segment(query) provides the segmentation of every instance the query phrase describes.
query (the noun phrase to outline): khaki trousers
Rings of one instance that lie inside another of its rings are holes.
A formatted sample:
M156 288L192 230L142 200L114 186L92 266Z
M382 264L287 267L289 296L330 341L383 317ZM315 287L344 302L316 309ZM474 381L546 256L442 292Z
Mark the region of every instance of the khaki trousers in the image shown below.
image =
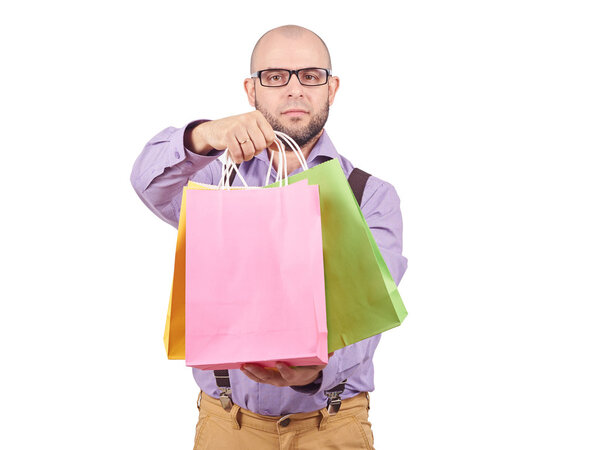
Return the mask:
M342 400L341 408L336 415L330 416L325 408L314 412L293 414L278 417L261 415L242 408L234 404L230 412L226 412L219 401L201 392L198 399L199 419L197 423L194 450L208 449L213 450L223 449L232 450L282 450L373 449L373 435L368 417L369 403L368 393L362 393L351 398Z

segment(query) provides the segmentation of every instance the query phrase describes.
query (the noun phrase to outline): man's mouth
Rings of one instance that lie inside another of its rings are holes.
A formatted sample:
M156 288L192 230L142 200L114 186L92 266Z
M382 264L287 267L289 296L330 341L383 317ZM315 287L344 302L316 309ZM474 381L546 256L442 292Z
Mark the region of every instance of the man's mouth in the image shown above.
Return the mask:
M282 114L288 117L299 117L308 114L308 112L304 110L300 109L289 109L284 111L283 110Z

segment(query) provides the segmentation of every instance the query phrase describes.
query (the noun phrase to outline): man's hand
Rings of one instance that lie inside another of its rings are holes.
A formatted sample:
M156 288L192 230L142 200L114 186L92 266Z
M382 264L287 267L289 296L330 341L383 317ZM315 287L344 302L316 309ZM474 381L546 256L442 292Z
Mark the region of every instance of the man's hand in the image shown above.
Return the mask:
M327 365L298 366L293 368L283 362L279 362L275 364L278 370L267 369L255 364L245 364L241 367L241 371L248 377L254 381L262 383L271 384L277 386L303 386L312 383L318 376L320 371L324 369ZM334 352L328 354L329 359L333 356Z
M276 386L303 386L312 383L318 376L320 371L326 367L326 365L319 365L296 367L291 367L284 363L276 363L277 370L267 369L254 364L244 364L241 369L244 374L255 382L270 384Z
M249 160L266 148L272 145L275 139L274 131L260 111L256 110L248 113L202 123L190 130L186 130L185 145L189 150L199 154L207 154L211 149L222 150L228 148L232 158L236 164Z

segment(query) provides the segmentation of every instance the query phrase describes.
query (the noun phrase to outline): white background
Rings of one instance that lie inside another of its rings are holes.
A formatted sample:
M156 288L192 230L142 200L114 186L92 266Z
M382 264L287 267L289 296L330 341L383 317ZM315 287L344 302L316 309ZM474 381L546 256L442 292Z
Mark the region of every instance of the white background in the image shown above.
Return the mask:
M399 288L410 314L402 326L385 334L376 355L376 389L372 396L371 416L377 449L600 449L599 290L598 156L600 112L599 15L593 1L458 1L366 2L253 2L218 4L214 2L103 2L20 2L0 9L2 166L0 176L2 201L0 337L3 365L0 384L1 449L185 449L193 447L197 387L182 361L167 361L161 341L171 280L176 231L152 215L141 203L128 182L132 163L150 137L169 125L180 126L195 118L217 118L250 110L242 89L253 44L264 31L291 22L314 30L327 42L341 86L326 128L340 152L358 166L394 184L401 198L408 270Z

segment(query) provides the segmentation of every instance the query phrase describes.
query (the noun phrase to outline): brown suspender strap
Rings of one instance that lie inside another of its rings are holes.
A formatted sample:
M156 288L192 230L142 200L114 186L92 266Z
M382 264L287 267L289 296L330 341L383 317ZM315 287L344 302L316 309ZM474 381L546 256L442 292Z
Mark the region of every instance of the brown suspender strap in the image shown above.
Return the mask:
M227 369L222 370L214 370L215 380L216 378L216 383L220 391L220 400L223 407L226 411L230 411L233 405L232 398L232 394L230 382L229 373Z
M349 184L356 199L359 206L361 205L362 198L367 181L371 175L358 168L354 168L351 173L348 179Z
M237 173L235 170L233 170L229 177L229 186L233 186L233 183ZM236 168L237 166L238 170L241 164L236 164Z
M229 373L227 369L223 370L214 370L215 379L220 392L220 399L222 406L226 411L230 411L233 405L232 395L232 391L230 383ZM326 406L329 414L334 415L338 412L341 406L342 400L339 396L344 392L347 379L345 379L339 384L331 388L324 391L324 393L327 398L327 402Z
M214 370L217 385L220 391L220 398L223 408L228 411L232 408L232 393L229 376L229 372L226 370ZM349 184L359 206L360 206L367 181L371 175L355 167L351 173L348 179ZM340 384L324 392L328 399L327 404L328 411L330 415L335 415L339 410L342 401L340 397L344 390L345 386L347 380L343 380ZM233 183L236 173L235 170L230 177L230 187Z

